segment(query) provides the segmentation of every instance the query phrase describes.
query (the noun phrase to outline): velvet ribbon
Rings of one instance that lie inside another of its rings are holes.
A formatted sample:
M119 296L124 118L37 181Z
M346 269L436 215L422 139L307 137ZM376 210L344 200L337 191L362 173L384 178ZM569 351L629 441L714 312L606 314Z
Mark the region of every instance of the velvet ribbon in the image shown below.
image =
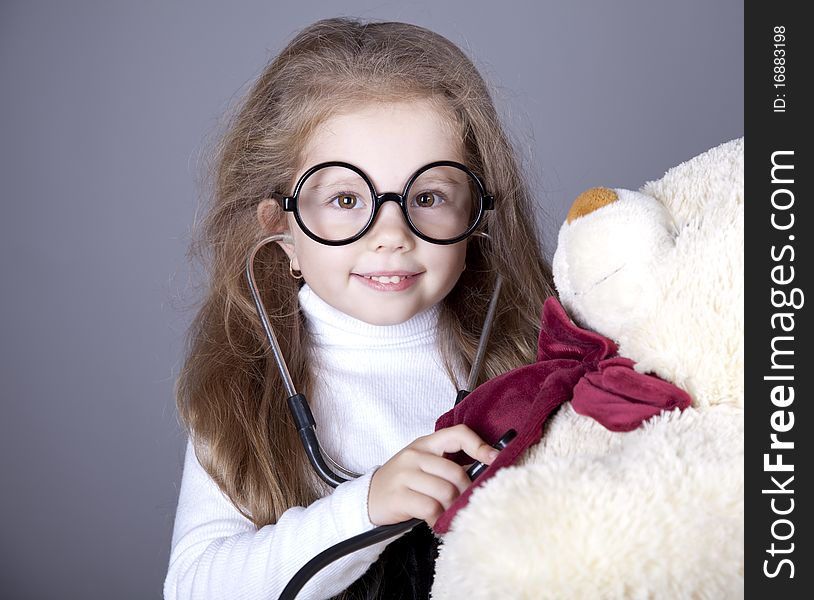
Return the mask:
M493 462L433 525L435 533L446 533L457 511L468 503L471 493L501 469L514 463L526 449L540 440L546 419L563 403L570 400L576 412L593 418L610 430L624 432L634 430L644 421L666 410L683 409L690 405L691 398L685 391L653 375L635 372L633 360L617 356L617 346L613 341L597 333L580 328L573 323L557 299L549 296L543 307L536 362L513 370L486 382L474 390L461 402L437 420L435 430L465 423L487 442L494 443L511 428L518 433ZM473 461L460 451L447 457L463 465Z

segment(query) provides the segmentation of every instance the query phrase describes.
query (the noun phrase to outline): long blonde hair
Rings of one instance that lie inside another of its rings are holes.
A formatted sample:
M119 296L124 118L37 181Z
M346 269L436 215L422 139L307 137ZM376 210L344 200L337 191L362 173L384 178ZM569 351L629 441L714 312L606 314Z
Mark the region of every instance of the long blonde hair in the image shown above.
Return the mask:
M485 83L474 65L456 45L426 28L398 22L364 22L346 17L322 20L302 30L264 70L236 110L215 150L210 204L189 255L202 261L208 273L208 290L188 333L187 356L176 387L179 414L191 436L198 459L235 506L258 527L275 522L288 507L307 505L326 491L315 484L287 409L286 395L255 310L243 273L247 252L263 235L256 207L272 190L289 192L300 162L300 154L315 127L337 111L372 102L431 100L444 110L464 143L464 162L480 175L495 198L496 209L488 213L481 226L492 240L475 237L467 245L466 268L452 292L442 301L439 334L448 372L469 370L497 272L503 275L502 292L479 382L534 361L542 301L554 291L549 267L543 258L534 224L533 203ZM309 338L297 303L298 282L289 276L286 253L271 243L258 252L255 268L257 282L296 385L306 396L311 385L308 363Z

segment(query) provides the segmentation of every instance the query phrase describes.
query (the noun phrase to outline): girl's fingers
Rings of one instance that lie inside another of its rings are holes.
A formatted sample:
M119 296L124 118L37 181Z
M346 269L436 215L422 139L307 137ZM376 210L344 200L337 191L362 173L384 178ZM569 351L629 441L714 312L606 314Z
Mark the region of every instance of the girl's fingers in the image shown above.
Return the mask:
M458 488L452 483L442 478L422 472L417 472L411 477L408 489L421 495L428 497L438 504L444 511L448 508L460 494ZM429 506L430 503L425 503Z
M452 453L463 451L468 455L478 461L488 464L492 462L497 455L497 451L479 437L475 432L465 425L461 424L449 428L441 429L420 439L421 448L436 455L441 456L445 453Z
M445 458L431 454L424 454L421 458L418 467L423 472L446 480L457 488L459 493L463 493L471 483L464 469L459 465Z
M369 496L369 515L372 522L379 524L397 522L405 516L420 518L432 526L440 514L450 506L471 483L463 468L442 456L446 453L464 452L476 460L490 465L498 452L487 444L473 431L465 425L458 425L453 427L439 430L429 435L419 438L398 453L373 474Z
M397 516L392 522L394 523L403 521L411 518L417 518L427 522L431 527L445 509L439 502L430 496L410 489L405 489L401 495L400 499L401 509L400 516Z

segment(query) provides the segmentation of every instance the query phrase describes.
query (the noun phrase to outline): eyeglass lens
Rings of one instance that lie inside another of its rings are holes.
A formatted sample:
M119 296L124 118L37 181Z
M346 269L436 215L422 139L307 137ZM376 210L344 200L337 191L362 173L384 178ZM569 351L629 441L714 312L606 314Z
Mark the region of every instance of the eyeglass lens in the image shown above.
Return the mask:
M362 231L369 221L375 205L370 189L364 178L353 170L340 166L328 166L313 172L302 184L298 199L298 208L302 222L314 235L327 240L340 240L352 237ZM461 235L472 226L478 215L480 195L477 183L464 169L448 166L435 166L423 172L414 180L406 194L405 201L410 221L417 230L429 238L439 240L449 240Z

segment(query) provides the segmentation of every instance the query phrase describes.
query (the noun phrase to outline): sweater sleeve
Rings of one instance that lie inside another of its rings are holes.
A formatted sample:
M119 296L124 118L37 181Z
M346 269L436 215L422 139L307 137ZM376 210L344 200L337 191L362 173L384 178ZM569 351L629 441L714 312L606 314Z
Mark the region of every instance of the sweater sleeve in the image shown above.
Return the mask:
M257 528L236 509L202 467L188 441L173 534L169 566L164 585L164 600L255 599L277 598L287 583L303 565L326 548L375 527L368 518L367 497L373 469L357 479L341 484L331 494L316 501L307 507L293 507L283 513L276 524ZM387 540L348 555L324 568L311 579L297 596L298 600L329 598L344 590L364 573L391 540Z

